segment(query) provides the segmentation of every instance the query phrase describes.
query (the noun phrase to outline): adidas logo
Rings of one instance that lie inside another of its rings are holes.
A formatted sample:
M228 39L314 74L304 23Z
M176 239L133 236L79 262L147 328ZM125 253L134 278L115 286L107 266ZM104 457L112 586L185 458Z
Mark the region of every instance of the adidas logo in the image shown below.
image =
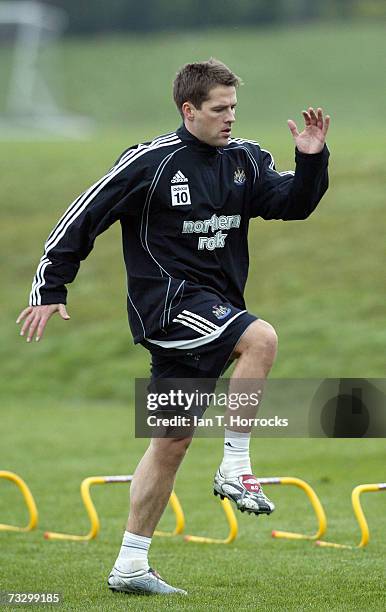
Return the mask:
M188 178L184 176L184 174L179 170L173 177L171 180L172 185L173 184L178 183L186 183L188 182Z

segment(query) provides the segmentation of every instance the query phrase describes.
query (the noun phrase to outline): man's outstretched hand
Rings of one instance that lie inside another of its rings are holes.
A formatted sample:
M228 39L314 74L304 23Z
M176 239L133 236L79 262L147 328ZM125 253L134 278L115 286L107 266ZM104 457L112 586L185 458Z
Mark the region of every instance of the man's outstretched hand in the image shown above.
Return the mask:
M299 134L296 123L290 119L288 121L288 125L294 139L297 148L300 152L308 154L319 153L323 149L327 132L330 124L330 115L323 116L323 111L320 107L315 111L311 106L307 110L302 111L305 124L304 130Z
M16 322L18 324L24 321L20 333L22 337L27 333L27 342L31 342L36 331L35 341L39 341L42 337L47 323L50 318L55 312L59 312L59 314L63 320L69 320L70 318L67 312L64 304L50 304L52 305L30 306L23 310L19 315Z

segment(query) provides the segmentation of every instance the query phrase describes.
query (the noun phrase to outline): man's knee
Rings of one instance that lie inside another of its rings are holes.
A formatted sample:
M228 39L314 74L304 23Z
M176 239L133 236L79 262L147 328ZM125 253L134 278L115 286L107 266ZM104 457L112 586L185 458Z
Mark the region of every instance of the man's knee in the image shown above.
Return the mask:
M192 436L189 436L181 438L152 438L151 445L154 451L160 456L160 460L164 460L166 462L179 462L183 459L192 440Z
M235 351L236 355L239 356L245 352L255 352L260 355L264 354L273 358L275 357L278 343L278 338L275 330L271 324L263 320L260 319L253 322L247 329L236 346Z

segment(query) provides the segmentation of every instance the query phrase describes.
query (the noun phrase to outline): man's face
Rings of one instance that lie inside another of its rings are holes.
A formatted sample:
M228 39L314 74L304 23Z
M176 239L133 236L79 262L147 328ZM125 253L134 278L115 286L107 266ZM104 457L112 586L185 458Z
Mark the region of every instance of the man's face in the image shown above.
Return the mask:
M215 87L210 90L208 100L204 101L199 109L189 102L185 103L184 107L185 125L188 130L201 141L215 147L227 146L230 137L232 125L235 120L235 109L237 102L235 86L224 86L220 85Z

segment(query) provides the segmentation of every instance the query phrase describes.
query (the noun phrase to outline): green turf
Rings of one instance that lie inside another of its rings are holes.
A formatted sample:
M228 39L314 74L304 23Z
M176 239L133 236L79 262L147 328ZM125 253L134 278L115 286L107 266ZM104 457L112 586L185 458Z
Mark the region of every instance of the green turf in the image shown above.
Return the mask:
M146 440L134 440L132 436L132 414L124 405L91 403L79 405L53 402L44 405L16 406L2 417L2 455L7 458L3 466L20 474L28 483L35 497L40 514L39 530L29 534L0 533L2 557L0 579L1 589L62 592L64 610L183 609L211 609L324 610L383 610L386 603L384 591L385 569L385 493L373 493L363 496L363 504L370 527L371 539L367 550L336 550L318 549L310 542L272 540L270 529L284 529L313 534L317 523L303 493L291 487L265 487L278 506L270 518L238 515L240 534L233 544L225 546L189 544L178 538L154 538L150 560L167 579L189 591L189 598L156 601L110 594L105 585L106 577L116 556L127 513L127 485L95 486L93 496L101 521L101 532L97 539L89 543L49 542L42 539L45 529L85 534L89 526L79 496L79 482L88 475L131 473L146 444ZM368 481L378 482L384 478L384 441L378 440L254 440L252 444L252 458L259 474L266 476L294 475L307 480L319 495L328 517L327 540L353 544L359 542L359 532L351 511L350 494L353 485ZM221 453L221 440L196 439L180 471L175 488L186 515L186 532L222 538L228 533L219 502L211 494L212 477ZM27 519L18 493L10 483L0 481L0 521L20 524ZM162 521L163 529L173 528L172 514L168 508Z
M146 443L134 439L131 412L134 377L147 375L147 353L140 347L134 347L126 324L125 283L118 225L101 237L70 291L70 322L53 320L41 345L28 346L17 336L16 316L27 300L31 281L46 236L68 203L89 184L101 176L125 146L175 128L178 119L165 86L181 63L213 54L225 60L243 77L247 85L239 91L237 135L255 138L274 153L281 170L292 166L293 150L286 124L287 116L298 117L305 104L323 104L331 114L331 187L316 213L306 222L290 223L254 221L250 230L251 271L246 293L248 308L271 322L279 332L279 353L272 375L276 377L380 377L384 375L385 316L384 309L384 195L386 130L381 119L384 106L384 32L382 26L290 28L277 31L236 31L137 38L66 42L61 50L68 108L94 117L99 127L91 141L0 142L2 220L1 225L0 260L2 283L1 358L1 417L0 468L18 472L31 485L41 513L40 530L31 535L0 534L0 588L61 591L66 610L181 609L352 610L384 610L385 495L371 494L363 501L371 528L371 543L366 551L317 550L309 543L271 541L270 528L314 530L314 520L300 491L269 488L279 507L272 518L240 517L240 538L230 547L205 547L174 540L155 539L151 560L166 578L189 590L188 600L134 600L108 594L103 583L118 549L127 508L125 486L95 490L95 499L102 518L102 532L97 541L87 544L43 542L44 529L88 530L77 491L81 479L90 474L131 472ZM314 485L329 515L328 538L346 543L360 540L351 511L349 497L352 487L360 482L385 481L383 440L253 440L253 456L260 475L295 474ZM179 475L176 488L185 509L189 531L223 536L226 530L222 515L210 493L212 477L221 453L221 441L197 439ZM25 520L17 494L9 483L0 482L0 521ZM1 49L0 64L5 62L5 49Z

